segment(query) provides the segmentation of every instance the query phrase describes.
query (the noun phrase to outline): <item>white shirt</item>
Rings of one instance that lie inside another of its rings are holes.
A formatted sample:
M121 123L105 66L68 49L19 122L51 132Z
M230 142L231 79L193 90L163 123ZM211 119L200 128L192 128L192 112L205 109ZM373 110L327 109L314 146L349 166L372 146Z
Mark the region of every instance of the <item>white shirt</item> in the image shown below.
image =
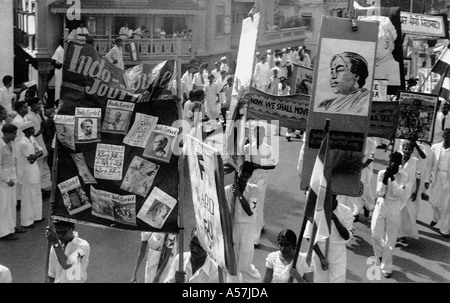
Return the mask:
M87 272L86 272L89 262L90 250L90 246L88 242L78 237L78 233L74 232L75 236L73 240L66 245L64 252L68 257L67 263L72 264L71 268L64 270L58 261L55 249L51 246L49 261L49 271L48 273L49 277L55 278L55 283L82 283L86 281L87 277Z
M8 113L12 112L12 99L15 99L15 95L12 90L12 88L1 87L0 90L0 105L4 107Z
M260 62L256 64L255 68L254 75L255 82L257 87L263 86L269 84L270 79L272 72L271 74L269 63L268 65L267 61L264 63Z
M330 244L345 244L350 240L352 234L353 222L354 218L352 212L350 208L340 203L338 203L336 208L333 212L339 220L343 226L347 229L350 235L350 237L347 241L340 235L333 220L331 220L331 225ZM304 238L310 238L312 234L312 224L308 221L305 229ZM318 242L325 242L325 239L318 239Z
M245 199L248 203L253 214L253 215L249 216L243 209L237 195L235 201L233 201L233 197L232 184L226 186L225 191L226 197L230 207L230 209L234 209L234 221L237 223L252 223L256 221L256 211L257 203L259 199L260 193L259 187L255 184L247 183L243 195Z
M219 283L218 271L218 267L216 262L207 254L204 264L194 273L192 273L192 266L190 261L191 253L186 251L183 255L183 269L186 274L185 277L185 283ZM165 283L175 283L175 274L179 267L179 254L175 256L175 257L171 265L170 270L164 282Z
M42 147L40 147L35 138L32 136L28 138L24 136L16 143L17 151L17 171L18 179L20 184L29 183L35 184L40 182L40 172L38 163L36 160L32 165L27 159L28 156L33 155L40 151L43 151Z
M281 260L282 255L280 251L276 251L269 254L266 259L266 267L273 270L272 283L288 283L290 276L290 269L292 268L293 260L286 266ZM311 259L311 266L308 267L306 260L306 253L299 253L296 265L296 269L302 278L305 273L313 272L314 265L314 261L315 260Z
M181 81L181 92L184 93L189 96L189 92L193 89L194 79L194 75L190 73L188 72L190 71L186 71L184 75L182 76Z
M117 63L115 65L123 70L124 69L123 54L122 48L115 45L105 56L108 60L110 62L114 64L113 61L117 59Z
M166 235L165 233L149 232L141 232L141 240L142 242L146 241L148 244L148 250L151 250L162 251L164 247L164 240ZM176 235L174 234L168 234L168 236L166 246L168 248L172 248L172 252L176 251Z

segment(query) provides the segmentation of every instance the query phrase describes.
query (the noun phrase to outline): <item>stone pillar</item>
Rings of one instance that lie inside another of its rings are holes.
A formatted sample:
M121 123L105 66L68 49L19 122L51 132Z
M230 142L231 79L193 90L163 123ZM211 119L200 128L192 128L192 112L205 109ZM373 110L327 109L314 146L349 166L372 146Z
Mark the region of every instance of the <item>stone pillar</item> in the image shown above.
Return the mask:
M14 44L13 21L13 1L0 1L0 9L2 16L0 19L0 27L2 30L2 40L0 44L0 58L2 58L2 62L0 65L0 81L6 75L10 75L14 77Z

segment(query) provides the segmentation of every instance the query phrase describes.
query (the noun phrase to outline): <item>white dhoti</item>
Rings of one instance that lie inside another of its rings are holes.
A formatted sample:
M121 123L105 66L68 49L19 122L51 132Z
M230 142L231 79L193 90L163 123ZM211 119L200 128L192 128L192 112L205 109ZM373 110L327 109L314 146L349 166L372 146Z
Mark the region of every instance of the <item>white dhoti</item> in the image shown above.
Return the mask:
M335 244L337 243L329 243L328 262L328 269L324 271L321 267L320 259L314 251L313 258L315 263L314 272L314 283L322 282L339 283L346 283L346 247L345 243ZM323 254L325 254L325 250L326 242L317 242L318 245Z
M233 227L233 239L237 265L237 269L238 275L234 276L228 275L227 280L228 283L259 283L261 280L261 276L259 272L256 268L252 263L253 256L254 252L254 238L253 223L242 223L236 222Z
M441 213L443 209L443 206L448 205L450 197L450 186L447 174L447 172L439 170L436 177L434 182L432 184L430 191L430 202L432 206L433 210L433 221L438 222L441 218Z
M418 200L412 202L410 198L404 207L401 211L401 221L398 234L398 237L410 237L415 239L419 239L418 227L416 222L417 214L417 210Z
M21 209L21 226L28 226L34 223L34 221L42 219L42 197L40 183L23 183L22 186Z
M260 190L260 198L258 201L258 206L256 210L256 220L254 225L255 229L254 228L255 233L254 244L259 245L260 240L261 232L265 225L264 216L264 209L265 199L267 186L268 170L257 169L253 172L252 176L249 180L250 183L257 184Z
M0 181L3 184L0 184L0 238L15 232L16 220L16 186L9 186L5 183Z

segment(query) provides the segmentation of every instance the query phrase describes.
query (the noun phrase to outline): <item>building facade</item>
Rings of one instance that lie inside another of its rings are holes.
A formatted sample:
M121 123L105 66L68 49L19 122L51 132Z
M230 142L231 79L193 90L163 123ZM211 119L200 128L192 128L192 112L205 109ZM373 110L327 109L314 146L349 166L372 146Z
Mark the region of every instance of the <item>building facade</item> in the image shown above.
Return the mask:
M22 75L21 79L38 81L40 97L43 95L53 75L54 68L51 63L51 57L58 45L59 38L63 37L70 38L72 33L82 24L88 31L96 49L102 54L106 54L111 48L121 29L126 23L131 33L125 36L124 59L125 66L129 67L142 63L153 64L180 56L184 65L194 58L199 61L209 63L210 67L223 56L228 56L231 66L236 59L242 22L254 5L261 14L258 48L266 49L302 45L306 36L304 27L272 31L266 28L267 23L273 25L277 18L277 0L256 1L240 0L66 0L13 0L14 11L13 22L15 28L14 41L24 51L23 56L27 60L15 69L15 74L23 73L25 68L29 79ZM132 32L141 27L141 34ZM284 9L290 10L285 4ZM298 6L292 5L292 9Z

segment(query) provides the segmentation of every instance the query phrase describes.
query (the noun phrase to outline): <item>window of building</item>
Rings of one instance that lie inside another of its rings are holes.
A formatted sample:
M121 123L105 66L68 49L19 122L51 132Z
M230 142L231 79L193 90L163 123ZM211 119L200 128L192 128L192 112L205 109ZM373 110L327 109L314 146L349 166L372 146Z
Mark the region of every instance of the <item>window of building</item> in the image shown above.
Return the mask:
M216 33L217 35L221 35L225 34L225 7L222 5L218 5L216 8Z

